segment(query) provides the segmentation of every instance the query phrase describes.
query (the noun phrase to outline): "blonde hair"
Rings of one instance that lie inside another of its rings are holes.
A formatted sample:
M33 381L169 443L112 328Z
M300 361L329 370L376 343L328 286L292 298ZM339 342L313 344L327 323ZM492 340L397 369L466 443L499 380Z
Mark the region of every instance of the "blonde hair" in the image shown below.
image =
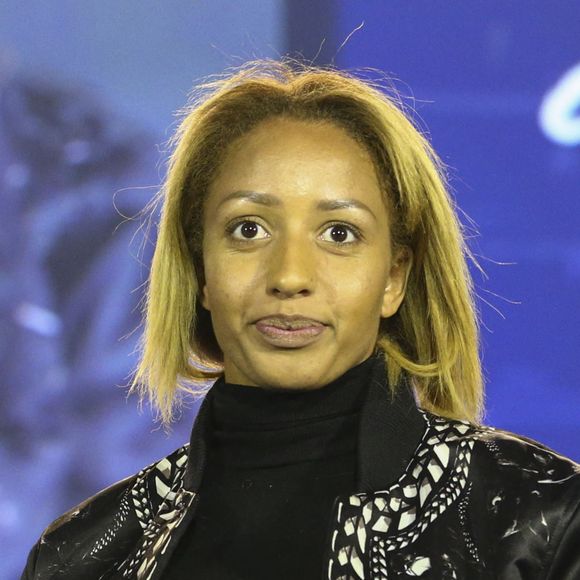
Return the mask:
M204 199L229 144L266 119L279 116L312 121L329 121L345 129L355 139L364 145L371 155L391 214L393 248L404 246L412 248L414 258L404 301L395 316L381 320L376 348L384 351L389 385L396 385L402 371L409 373L422 408L448 417L479 421L483 398L483 382L479 352L479 327L473 284L467 265L468 257L481 269L465 242L464 227L458 219L442 163L430 145L406 114L400 97L379 84L333 68L309 65L285 58L254 60L228 71L216 79L199 84L174 136L166 181L152 205L162 202L161 220L144 305L144 331L139 346L142 355L131 384L131 390L150 397L167 425L171 421L181 393L203 394L210 381L222 375L223 354L215 338L209 314L199 303L199 292L204 282L202 250Z

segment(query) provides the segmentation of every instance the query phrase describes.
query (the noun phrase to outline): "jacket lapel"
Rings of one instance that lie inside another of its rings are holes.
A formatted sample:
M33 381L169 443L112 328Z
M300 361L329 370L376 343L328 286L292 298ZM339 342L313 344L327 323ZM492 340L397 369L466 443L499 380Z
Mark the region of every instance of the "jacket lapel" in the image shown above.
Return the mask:
M183 485L186 490L197 493L200 489L204 471L207 460L208 447L210 439L211 417L211 407L213 395L213 389L210 389L206 395L198 411L192 430L190 440L188 461L183 481Z
M398 479L410 460L421 439L426 427L425 421L417 406L407 375L403 372L399 382L394 390L389 387L386 375L385 361L382 355L378 354L371 373L371 380L361 415L358 437L358 458L356 492L370 492L385 488Z

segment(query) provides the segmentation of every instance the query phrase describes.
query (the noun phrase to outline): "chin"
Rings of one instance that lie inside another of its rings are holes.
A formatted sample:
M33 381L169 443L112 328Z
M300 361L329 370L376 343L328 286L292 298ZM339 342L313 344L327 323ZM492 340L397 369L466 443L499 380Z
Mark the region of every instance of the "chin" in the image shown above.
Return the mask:
M318 388L330 382L324 378L328 370L327 366L324 362L324 358L317 354L316 357L302 349L289 349L280 356L270 355L267 366L262 373L261 365L254 366L255 374L260 376L262 384L275 388L286 389L301 389Z

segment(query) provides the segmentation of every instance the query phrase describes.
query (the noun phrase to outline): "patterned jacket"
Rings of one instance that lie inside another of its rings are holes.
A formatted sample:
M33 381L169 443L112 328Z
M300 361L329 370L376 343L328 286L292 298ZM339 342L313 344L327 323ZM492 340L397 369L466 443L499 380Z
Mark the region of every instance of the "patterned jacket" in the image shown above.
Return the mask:
M386 383L384 366L376 364L361 415L358 437L357 486L350 495L336 497L329 519L321 579L338 580L421 578L425 579L580 580L580 466L536 442L508 432L436 416L419 408L404 375L393 397ZM22 580L75 579L112 579L159 580L182 533L195 517L208 440L211 389L203 401L194 424L190 442L160 461L96 494L49 525L31 552Z

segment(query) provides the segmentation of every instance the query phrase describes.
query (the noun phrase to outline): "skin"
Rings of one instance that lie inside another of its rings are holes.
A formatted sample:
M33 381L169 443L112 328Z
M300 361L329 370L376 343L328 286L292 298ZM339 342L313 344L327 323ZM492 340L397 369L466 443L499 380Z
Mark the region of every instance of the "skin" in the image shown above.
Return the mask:
M265 121L230 145L218 174L209 190L204 210L203 252L206 282L202 289L202 305L210 311L215 334L224 355L225 380L231 383L277 389L315 389L326 385L369 357L374 350L381 318L395 314L403 299L412 261L411 251L406 247L393 256L391 249L389 218L370 154L341 128L329 122L316 123L279 117ZM254 324L258 318L277 313L298 314L321 321L328 326L314 343L296 348L274 346L266 342ZM320 200L354 199L365 204L372 213L358 208L323 210L314 208ZM248 191L275 196L280 205L266 206L247 199L224 200L231 192ZM344 225L360 230L361 240L354 232Z

